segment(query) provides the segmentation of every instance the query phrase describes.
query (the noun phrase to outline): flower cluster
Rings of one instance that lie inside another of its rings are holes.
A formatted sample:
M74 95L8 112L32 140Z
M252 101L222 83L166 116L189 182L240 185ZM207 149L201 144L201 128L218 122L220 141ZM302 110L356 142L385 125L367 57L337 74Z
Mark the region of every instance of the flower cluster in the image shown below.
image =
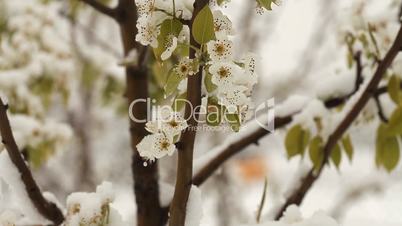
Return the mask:
M229 37L235 33L229 19L221 11L217 10L213 12L214 18L214 28L217 39L209 41L207 44L207 51L210 60L207 63L208 72L211 74L211 82L218 88L209 94L211 96L217 96L220 105L225 106L229 113L235 113L240 115L240 116L245 114L244 110L247 111L251 102L250 98L252 87L257 83L257 75L255 71L255 57L250 54L240 61L236 61L233 56L234 52L234 45Z
M189 32L188 26L182 26L181 24L178 32L170 30L162 34L161 31L162 24L165 20L174 19L190 20L193 9L193 2L190 0L179 1L153 0L136 0L135 2L138 10L139 18L136 25L138 32L136 36L136 41L146 46L149 45L154 48L162 49L161 60L169 59L179 43L188 40Z
M144 137L141 142L137 145L137 149L141 157L149 161L153 161L157 159L161 158L167 155L171 156L176 149L175 143L180 139L180 135L183 130L187 128L187 124L186 120L182 117L180 113L172 111L170 107L166 108L163 108L157 115L155 120L147 122L146 126L146 130L151 133L151 134Z

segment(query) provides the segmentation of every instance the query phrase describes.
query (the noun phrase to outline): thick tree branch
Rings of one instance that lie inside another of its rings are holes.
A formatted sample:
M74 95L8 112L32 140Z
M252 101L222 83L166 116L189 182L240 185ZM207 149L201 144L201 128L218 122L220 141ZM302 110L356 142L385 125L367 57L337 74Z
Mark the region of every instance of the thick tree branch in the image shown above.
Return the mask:
M379 64L377 69L369 83L361 95L348 114L344 118L335 130L329 137L327 142L323 149L324 155L323 161L317 173L312 169L302 181L301 185L290 195L285 203L277 214L275 219L279 219L282 215L284 211L289 205L294 204L299 205L303 200L305 196L310 189L321 174L325 166L328 162L332 151L335 146L362 110L366 105L369 100L375 93L375 91L383 76L397 55L402 45L402 25L396 38L390 49L383 60Z
M15 141L7 115L7 107L0 98L0 132L2 139L2 141L6 149L11 160L18 170L21 175L21 179L25 186L26 191L30 199L40 214L57 225L59 225L64 221L64 217L61 210L53 203L46 200L42 194L39 188L34 179L30 170L24 160Z
M189 128L184 131L182 135L182 148L179 149L178 154L178 160L175 190L172 202L170 206L170 213L169 226L185 226L186 209L188 198L192 184L193 168L193 155L196 132L198 113L192 112L195 107L201 105L201 96L202 74L203 66L200 66L198 74L189 77L187 85L187 100L192 104L186 104L185 109L185 118L189 120L187 121ZM194 3L194 11L189 25L190 31L190 45L201 47L194 39L192 32L192 25L195 18L203 7L209 3L209 0L196 0ZM189 58L192 59L196 58L196 53L194 49L190 48Z
M102 3L101 3L96 0L80 0L83 2L92 7L99 12L112 18L116 19L117 17L117 11L115 8L111 8L107 6Z
M147 133L145 129L145 122L130 120L130 131L131 147L133 152L132 163L132 169L134 181L134 189L137 207L137 226L162 226L166 221L167 215L165 210L161 208L159 197L158 172L158 167L157 162L144 167L142 159L137 150L136 146L143 138ZM149 97L148 92L148 81L147 68L143 64L146 54L147 49L135 41L135 37L138 31L136 27L137 15L137 10L134 0L119 0L119 2L114 15L120 27L122 41L125 55L127 55L131 50L136 49L139 53L140 57L139 62L139 66L128 66L126 69L126 90L125 94L129 104L136 100L145 100ZM131 110L134 117L146 121L147 117L147 105L143 101L134 105Z

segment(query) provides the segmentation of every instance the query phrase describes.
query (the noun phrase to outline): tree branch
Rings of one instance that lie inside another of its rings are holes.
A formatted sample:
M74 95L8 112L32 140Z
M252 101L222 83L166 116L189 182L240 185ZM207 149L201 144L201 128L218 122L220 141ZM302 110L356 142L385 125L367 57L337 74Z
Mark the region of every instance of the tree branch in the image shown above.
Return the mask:
M39 188L34 179L30 170L26 164L19 150L14 138L9 121L7 114L7 107L0 98L0 132L2 139L2 141L6 149L11 160L18 170L21 175L21 179L25 186L26 191L30 199L40 214L57 225L59 225L64 221L64 217L61 210L53 203L46 200L42 194Z
M362 110L366 105L369 100L375 93L375 91L383 76L397 55L402 45L402 26L401 26L394 42L385 57L384 60L380 62L377 69L369 83L353 107L350 111L344 118L335 130L330 136L323 150L324 156L322 163L318 171L316 172L312 168L303 180L301 184L289 197L276 216L276 219L279 219L288 206L292 204L300 205L308 191L313 186L314 182L318 179L322 172L324 167L328 162L331 155L333 149L338 142L346 131L357 117Z
M262 128L258 128L258 129L248 135L224 148L221 152L200 170L193 178L193 184L198 186L204 183L224 162L236 154L240 152L245 148L253 144L258 144L259 140L265 136L270 134L270 132ZM344 97L330 99L324 102L324 105L328 108L334 108L339 106L345 103L348 99L350 95L349 94ZM292 121L293 114L282 117L277 117L274 119L275 123L275 129L278 129L284 127ZM379 96L387 92L387 88L388 87L384 86L379 88L374 92L374 96ZM402 90L402 81L399 86Z
M188 120L187 122L189 126L182 134L182 147L178 152L178 160L175 190L172 202L170 206L170 215L169 226L185 226L186 209L188 198L192 184L193 168L193 155L196 132L196 128L198 124L198 114L192 112L194 106L201 106L201 96L202 74L203 66L200 66L199 71L196 75L190 76L188 77L187 90L187 100L192 104L186 104L185 109L185 116ZM201 9L209 3L209 0L195 0L194 5L194 9L191 21L189 25L190 33L190 45L201 47L194 39L192 32L192 25L196 16L197 16ZM189 58L192 59L196 58L196 53L194 49L190 47Z
M382 107L381 102L379 98L379 96L373 96L373 97L375 101L378 113L379 118L385 123L389 122L388 121L387 117L386 117Z
M115 8L111 8L107 6L102 3L101 3L96 0L80 0L90 6L99 12L112 18L115 19L117 18L117 11Z
M137 226L162 226L166 222L167 216L166 211L161 207L159 199L158 168L157 161L144 167L142 158L138 152L136 146L144 137L147 133L145 129L145 123L138 121L147 119L147 103L140 102L134 105L131 112L135 118L141 120L130 120L130 135L131 147L133 152L132 159L132 169L134 185L134 190L137 207ZM135 41L135 37L138 32L136 25L138 16L136 6L134 0L120 0L115 11L114 17L119 24L123 46L125 57L131 50L135 49L140 53L139 66L130 66L126 67L126 88L125 95L129 104L136 100L145 100L149 97L148 88L148 78L147 67L143 65L146 54L146 48Z

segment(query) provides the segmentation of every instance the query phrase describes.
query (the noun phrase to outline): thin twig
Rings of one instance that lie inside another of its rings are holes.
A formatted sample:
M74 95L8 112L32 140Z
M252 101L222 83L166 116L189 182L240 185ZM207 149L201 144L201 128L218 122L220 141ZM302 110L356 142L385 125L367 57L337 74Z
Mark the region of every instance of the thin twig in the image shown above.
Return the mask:
M362 71L363 73L363 68L361 60L361 55L362 55L360 51L359 51L354 54L354 59L356 63L356 73L355 88L353 93L357 92L360 86L363 82L363 76Z
M80 0L83 2L87 4L92 7L99 12L112 18L115 19L117 18L117 11L115 8L111 8L101 3L96 0ZM134 10L133 8L132 10Z
M59 225L64 221L64 217L61 210L53 203L45 199L35 181L29 168L25 162L15 141L7 114L7 107L0 98L0 132L2 139L2 141L6 149L11 160L18 170L21 175L21 179L25 186L26 191L29 197L33 204L40 214L57 225Z
M266 198L268 184L268 180L266 176L265 178L264 182L264 186L262 196L258 210L256 218L257 223L260 223L260 221L262 213Z
M399 52L402 45L402 25L394 42L389 50L386 55L383 61L381 61L374 75L367 86L364 90L360 97L349 112L330 136L323 150L324 156L321 166L316 173L313 167L302 181L301 185L290 195L285 203L277 214L275 219L279 219L288 206L292 204L300 205L304 198L307 193L321 174L325 166L328 162L331 155L333 149L338 142L357 117L362 110L366 105L370 98L374 95L375 91L383 76Z
M382 122L386 123L388 122L388 118L386 117L384 112L380 101L379 96L373 96L374 101L375 99L376 106L378 110L378 115Z

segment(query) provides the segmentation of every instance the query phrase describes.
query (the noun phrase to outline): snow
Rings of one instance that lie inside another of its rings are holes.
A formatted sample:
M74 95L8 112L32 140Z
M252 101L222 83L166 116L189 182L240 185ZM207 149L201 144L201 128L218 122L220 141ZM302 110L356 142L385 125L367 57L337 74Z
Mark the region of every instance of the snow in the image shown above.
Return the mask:
M169 206L173 198L174 192L174 186L168 183L160 181L159 184L159 197L161 206L164 207Z
M291 96L290 96L282 103L275 106L275 116L282 117L290 115L300 111L303 109L308 102L309 98L305 96L297 95L293 95Z
M203 214L202 206L201 190L197 187L193 185L191 188L187 204L186 214L185 221L185 226L200 226L200 224Z
M78 226L82 224L88 224L91 222L99 222L103 218L109 218L109 225L117 226L118 225L126 225L123 221L121 216L113 206L110 206L110 204L114 199L114 191L111 182L104 182L96 188L96 192L88 193L82 192L72 193L67 199L67 205L68 213L66 219L67 224L73 226ZM103 213L105 206L109 209L109 213ZM107 216L103 215L105 214L110 214Z
M311 216L311 217L304 219L303 218L301 213L299 209L296 205L292 205L288 207L284 213L283 217L278 221L263 222L257 225L264 226L286 226L290 225L295 226L340 226L337 222L322 211L318 211ZM256 225L248 225L251 226L258 226Z
M16 209L24 215L24 219L20 221L29 224L43 224L49 222L41 216L34 206L29 197L26 191L25 186L21 179L21 176L17 169L11 161L7 152L3 150L0 154L0 179L4 181L10 188L11 193L13 202L8 208L12 209Z

